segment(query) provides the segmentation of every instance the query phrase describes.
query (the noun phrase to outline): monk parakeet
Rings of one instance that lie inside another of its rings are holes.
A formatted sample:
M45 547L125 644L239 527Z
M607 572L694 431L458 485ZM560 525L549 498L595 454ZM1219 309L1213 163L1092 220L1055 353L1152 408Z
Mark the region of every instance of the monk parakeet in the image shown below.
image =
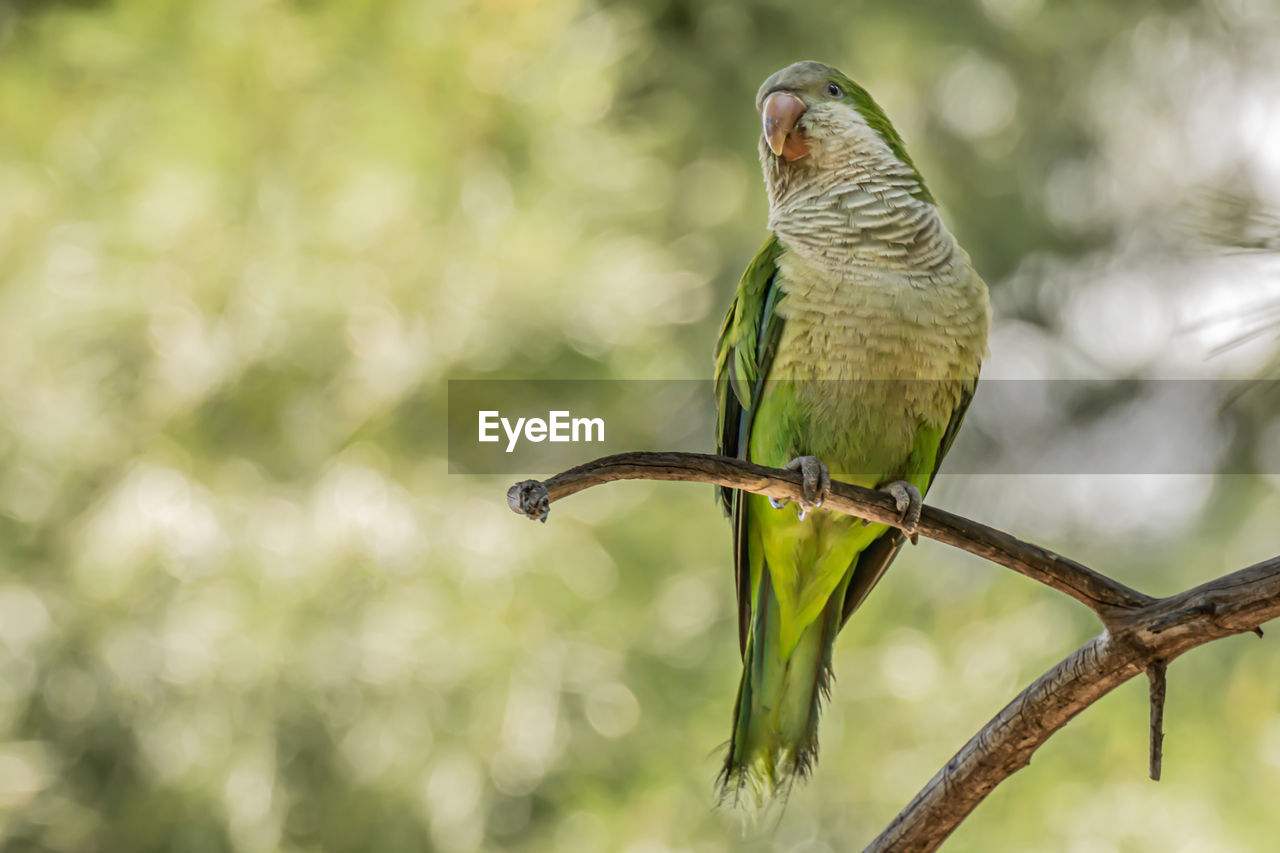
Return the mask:
M833 67L800 61L768 77L755 100L764 127L759 149L770 206L769 236L742 276L719 338L716 354L719 453L803 472L805 499L795 512L758 495L722 489L719 496L732 518L742 669L721 791L736 800L744 791L758 804L787 789L815 762L820 701L829 690L833 644L841 627L880 579L919 517L921 502L955 436L973 393L987 345L989 307L986 286L941 219L932 196L886 115L865 90ZM908 531L865 522L820 508L831 477L893 493Z

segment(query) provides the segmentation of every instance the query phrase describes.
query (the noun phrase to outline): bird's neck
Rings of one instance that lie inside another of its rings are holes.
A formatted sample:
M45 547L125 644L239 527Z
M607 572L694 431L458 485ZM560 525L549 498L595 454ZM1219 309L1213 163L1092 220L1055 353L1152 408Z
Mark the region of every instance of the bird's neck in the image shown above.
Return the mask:
M812 163L785 163L771 157L764 162L770 202L770 227L790 249L805 257L809 262L838 276L859 276L859 268L896 269L909 276L924 279L946 276L968 262L941 220L934 205L923 199L918 176L884 147L868 142L827 141Z

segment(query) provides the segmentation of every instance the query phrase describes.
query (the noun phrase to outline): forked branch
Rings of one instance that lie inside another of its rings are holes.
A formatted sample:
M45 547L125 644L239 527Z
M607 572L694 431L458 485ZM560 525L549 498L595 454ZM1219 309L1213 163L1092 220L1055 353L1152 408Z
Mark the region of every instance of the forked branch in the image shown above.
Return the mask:
M1260 631L1261 624L1280 615L1280 555L1174 596L1156 599L1125 586L1077 562L983 524L926 505L917 530L921 535L975 554L1063 592L1094 610L1103 622L1104 630L1027 687L961 748L863 853L924 853L935 850L1000 782L1029 763L1031 756L1049 737L1084 709L1126 680L1147 671L1151 679L1151 776L1158 779L1160 771L1165 672L1168 663L1191 648L1234 634ZM595 485L625 479L700 482L796 501L801 498L801 474L714 455L689 453L635 452L601 458L542 481L526 480L508 490L508 503L515 512L545 521L551 503ZM878 491L833 481L824 508L894 526L901 526L893 497Z

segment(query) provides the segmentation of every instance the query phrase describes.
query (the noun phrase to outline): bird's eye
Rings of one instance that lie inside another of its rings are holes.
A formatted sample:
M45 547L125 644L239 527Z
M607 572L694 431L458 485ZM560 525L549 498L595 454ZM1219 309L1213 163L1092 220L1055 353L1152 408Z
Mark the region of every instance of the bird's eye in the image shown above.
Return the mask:
M835 98L839 98L843 96L843 92L839 86L833 82L827 84L826 93L829 97Z

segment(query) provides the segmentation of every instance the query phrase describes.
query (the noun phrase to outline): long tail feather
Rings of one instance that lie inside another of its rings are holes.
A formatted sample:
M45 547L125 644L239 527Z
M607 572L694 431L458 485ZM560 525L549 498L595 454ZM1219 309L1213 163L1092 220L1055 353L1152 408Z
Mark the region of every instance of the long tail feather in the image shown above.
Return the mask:
M753 619L734 711L733 732L720 781L722 799L759 807L788 792L796 780L806 778L816 761L818 746L818 724L821 702L829 696L832 650L841 622L845 583L841 584L817 619L804 630L793 652L783 658L777 636L778 604L766 566L762 574L753 611Z

